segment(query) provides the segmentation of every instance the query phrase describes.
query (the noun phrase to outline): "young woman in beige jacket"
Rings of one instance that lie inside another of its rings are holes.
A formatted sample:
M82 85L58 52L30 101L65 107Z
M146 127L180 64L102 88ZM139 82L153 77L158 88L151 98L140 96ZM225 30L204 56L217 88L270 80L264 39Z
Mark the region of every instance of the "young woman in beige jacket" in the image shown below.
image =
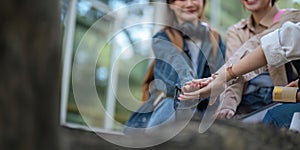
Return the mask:
M296 60L300 60L300 50L299 52L300 44L300 23L295 24L289 21L284 23L282 27L262 37L260 41L261 45L244 57L232 64L228 66L224 65L217 73L219 73L212 78L200 79L187 83L183 88L184 94L179 96L179 100L187 100L196 98L201 97L217 97L225 88L225 83L231 80L238 78L243 77L247 78L251 73L247 73L257 69L268 64L269 67L280 67L285 65L283 64L289 63ZM288 103L281 105L275 107L268 111L263 120L264 123L270 124L276 127L284 127L289 128L294 112L300 112L300 103L292 103L289 99ZM290 83L286 86L294 87L298 87L298 90L294 96L293 102L300 102L299 81L297 80ZM282 102L285 102L285 99L282 99ZM215 103L212 100L210 104ZM297 66L298 69L300 66Z
M248 76L247 79L242 77L232 81L228 83L226 88L224 92L221 97L223 104L218 114L219 117L228 119L232 118L236 114L244 114L249 112L254 111L271 103L272 101L272 95L273 85L285 85L288 81L285 71L285 66L280 67L275 70L280 74L274 74L274 69L266 67L260 68L260 73L255 73ZM235 52L239 53L238 49L243 46L245 50L246 49L250 49L257 44L257 40L249 40L252 38L256 38L258 34L259 34L268 29L275 24L277 24L282 15L290 13L291 10L280 10L276 3L274 3L278 0L240 0L245 9L251 12L249 19L243 19L239 22L231 27L229 29L227 33L227 41L226 58L239 59L243 54L238 55L234 55ZM248 41L248 44L242 45ZM257 61L256 57L253 61Z

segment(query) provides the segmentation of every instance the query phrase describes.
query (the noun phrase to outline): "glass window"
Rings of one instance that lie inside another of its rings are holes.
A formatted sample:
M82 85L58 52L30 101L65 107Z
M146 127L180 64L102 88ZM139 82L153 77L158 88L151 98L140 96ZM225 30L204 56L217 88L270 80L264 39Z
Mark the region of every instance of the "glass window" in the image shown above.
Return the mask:
M64 45L62 87L62 92L61 121L63 125L84 129L95 128L108 132L121 131L122 127L117 124L124 124L132 112L121 103L133 99L139 101L141 94L141 83L150 60L146 58L150 55L151 40L153 29L153 25L140 22L146 21L151 22L153 19L153 10L152 6L142 7L133 9L123 8L126 6L137 1L125 1L114 0L110 1L80 0L72 0L67 4L63 4L64 11L62 18L66 24L64 38ZM86 82L95 88L78 89L82 91L86 90L87 95L82 95L75 93L78 88L73 86L85 86ZM96 90L97 96L87 94L92 93ZM89 76L93 77L91 82L84 80L89 80ZM91 71L89 64L94 65L94 67Z

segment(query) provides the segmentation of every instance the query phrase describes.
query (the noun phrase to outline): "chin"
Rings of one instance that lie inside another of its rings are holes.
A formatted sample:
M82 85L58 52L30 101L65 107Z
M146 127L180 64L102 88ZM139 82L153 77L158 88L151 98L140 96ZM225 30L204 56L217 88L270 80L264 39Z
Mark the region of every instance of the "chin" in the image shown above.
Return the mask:
M194 16L184 16L185 19L183 20L186 22L191 22L199 18L197 17L193 15Z
M253 6L255 7L251 7L245 8L249 11L254 12L258 10L257 7Z

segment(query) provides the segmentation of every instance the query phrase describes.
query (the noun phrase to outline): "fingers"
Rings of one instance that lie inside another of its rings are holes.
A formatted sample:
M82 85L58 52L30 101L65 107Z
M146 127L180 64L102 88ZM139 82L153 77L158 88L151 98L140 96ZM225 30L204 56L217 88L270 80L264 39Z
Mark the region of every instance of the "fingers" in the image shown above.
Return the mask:
M210 83L215 79L212 77L208 77L210 78L196 79L191 80L193 81L186 82L184 86L183 85L182 90L184 94L182 94L177 98L180 100L189 100L201 98L205 98L209 97L210 91L209 83ZM213 102L216 100L212 101Z
M200 91L204 91L202 89L198 89L198 90L187 92L184 93L184 95L189 96L197 95L197 96L202 92Z
M214 80L214 78L213 77L209 77L209 78L200 79L194 80L191 81L195 84L199 84L202 88L203 87L207 86L210 82Z
M214 104L217 98L216 97L212 97L209 101L209 104L210 106Z
M221 119L224 119L226 115L227 114L223 111L225 110L222 110L218 112L217 117Z
M192 81L186 82L184 86L182 88L183 92L187 92L194 91L206 86L213 80L215 80L211 77L207 78L199 79L193 79Z
M234 112L231 110L227 113L226 118L226 119L230 119L234 116Z
M190 89L190 85L186 85L182 87L182 91L184 92L188 92Z
M216 78L218 74L212 74L212 76L211 76L214 80Z
M299 79L296 80L291 82L287 85L285 86L290 87L298 87L298 81Z
M205 81L209 79L210 78L204 78L200 79L193 79L192 82L195 83L200 83Z
M178 98L180 100L192 100L196 98L198 99L201 98L205 98L209 97L210 91L210 87L207 86L198 90L189 92L185 92L184 94L180 94Z
M190 83L182 87L182 91L185 93L186 92L190 92L200 89L200 85L198 84Z
M225 119L231 119L234 115L235 114L233 110L229 109L223 109L219 111L218 114L218 118Z
M182 94L177 98L180 100L190 100L199 99L199 95L186 95Z

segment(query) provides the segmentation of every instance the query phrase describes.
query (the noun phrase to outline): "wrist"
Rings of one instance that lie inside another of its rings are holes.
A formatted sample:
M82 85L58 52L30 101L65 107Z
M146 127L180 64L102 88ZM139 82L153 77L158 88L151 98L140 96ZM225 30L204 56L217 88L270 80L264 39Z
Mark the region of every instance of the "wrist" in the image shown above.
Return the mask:
M230 64L226 69L226 81L228 81L232 79L236 79L237 77L237 76L232 70L233 64Z

